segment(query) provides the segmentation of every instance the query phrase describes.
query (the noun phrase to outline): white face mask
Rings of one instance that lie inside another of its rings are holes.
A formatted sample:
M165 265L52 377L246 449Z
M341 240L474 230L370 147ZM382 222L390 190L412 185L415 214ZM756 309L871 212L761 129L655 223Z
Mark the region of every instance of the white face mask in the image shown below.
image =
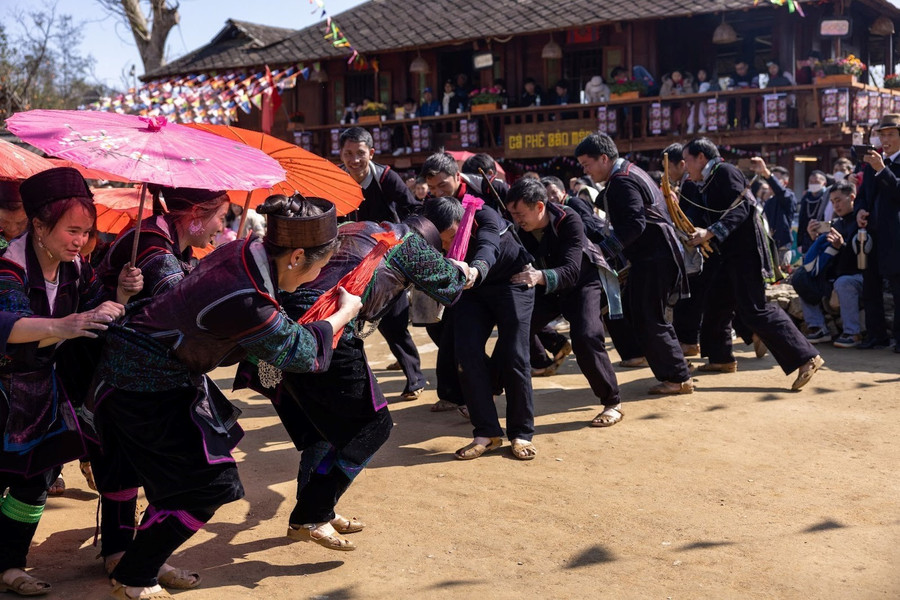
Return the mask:
M835 172L833 175L834 179L836 182L845 180L845 173L842 171L838 171L840 172Z
M822 191L824 187L822 184L810 184L808 188L809 192L813 193L811 194L816 194Z

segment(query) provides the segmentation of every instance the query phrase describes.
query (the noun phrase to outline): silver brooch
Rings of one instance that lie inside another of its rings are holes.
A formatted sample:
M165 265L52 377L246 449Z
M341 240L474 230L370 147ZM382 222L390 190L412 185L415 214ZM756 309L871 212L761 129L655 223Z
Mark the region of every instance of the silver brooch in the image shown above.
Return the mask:
M262 386L269 389L274 388L280 384L282 380L282 372L281 370L266 362L260 361L258 364L258 374L259 380Z

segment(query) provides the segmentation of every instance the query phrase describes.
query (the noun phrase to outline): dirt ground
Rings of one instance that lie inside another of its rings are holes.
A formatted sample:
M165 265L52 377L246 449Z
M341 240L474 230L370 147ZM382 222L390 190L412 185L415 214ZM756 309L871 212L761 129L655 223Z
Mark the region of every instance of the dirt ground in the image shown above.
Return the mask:
M367 529L352 536L359 550L345 554L285 538L287 519L293 505L298 456L268 402L253 393L234 394L247 434L236 455L248 496L226 507L172 559L172 563L202 571L203 587L175 594L182 600L262 599L475 598L655 598L659 599L794 598L887 599L900 597L900 392L900 356L887 350L840 350L820 345L827 365L803 392L790 393L789 382L770 356L758 360L741 345L737 374L697 374L695 395L658 398L645 394L652 383L649 369L618 369L626 419L608 430L587 427L598 407L572 356L555 377L534 380L538 459L524 463L511 458L508 445L471 463L454 460L451 452L468 442L472 429L457 413L430 413L433 390L412 402L391 404L395 427L389 441L341 500L339 511L365 520ZM109 589L92 545L97 500L73 465L66 465L67 495L50 499L29 558L34 574L53 582L55 599L105 598ZM382 370L392 360L383 341L373 336L367 345L374 369L389 397L402 391L402 375ZM431 379L436 352L421 330L413 330ZM213 377L228 390L233 369L219 369Z

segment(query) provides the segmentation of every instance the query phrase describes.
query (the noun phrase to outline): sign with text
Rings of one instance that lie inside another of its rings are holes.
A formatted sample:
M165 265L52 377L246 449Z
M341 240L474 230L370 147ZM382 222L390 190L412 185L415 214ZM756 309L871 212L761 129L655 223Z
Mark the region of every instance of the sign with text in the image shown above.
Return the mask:
M505 126L505 157L510 158L532 158L565 155L572 155L577 144L590 134L597 132L597 121L593 119L580 119Z

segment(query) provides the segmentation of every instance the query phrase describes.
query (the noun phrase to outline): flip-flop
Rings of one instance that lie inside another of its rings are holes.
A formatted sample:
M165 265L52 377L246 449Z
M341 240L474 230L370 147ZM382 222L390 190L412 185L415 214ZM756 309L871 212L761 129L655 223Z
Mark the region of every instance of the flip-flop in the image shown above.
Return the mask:
M471 443L464 447L457 450L454 455L458 460L470 460L475 459L481 456L486 452L494 450L502 446L502 437L492 437L487 446L478 443L473 440Z
M614 407L604 407L604 410L597 415L590 423L590 427L610 427L616 424L622 420L624 414L621 407Z

